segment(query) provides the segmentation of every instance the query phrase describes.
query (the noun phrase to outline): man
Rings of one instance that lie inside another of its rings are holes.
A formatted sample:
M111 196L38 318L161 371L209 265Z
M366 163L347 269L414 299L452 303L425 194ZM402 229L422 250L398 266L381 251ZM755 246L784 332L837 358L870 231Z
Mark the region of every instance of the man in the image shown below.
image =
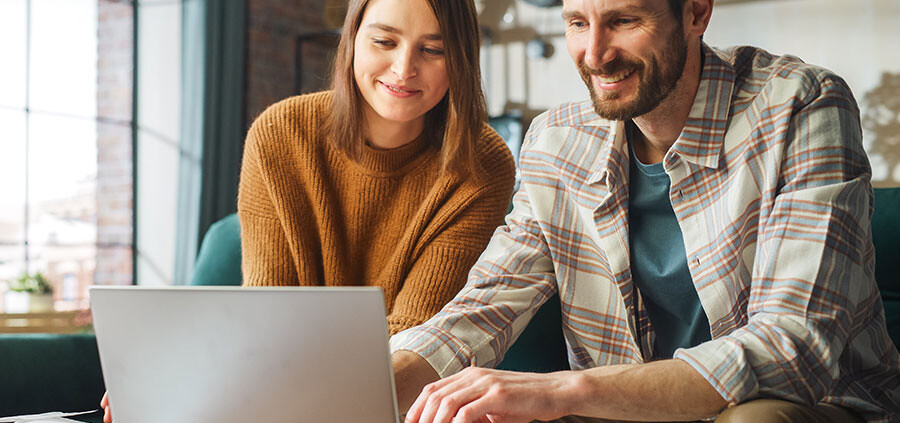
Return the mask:
M520 157L522 182L509 215L470 274L466 288L432 320L391 338L399 401L410 422L521 422L580 417L651 421L672 420L873 422L898 421L900 406L900 356L886 333L883 308L873 277L873 250L869 225L872 202L869 164L862 147L857 105L844 81L828 71L749 47L717 52L700 41L711 16L713 0L565 0L563 10L568 48L591 93L591 103L562 105L534 120ZM543 374L527 374L484 369L497 363L540 305L558 292L572 371Z

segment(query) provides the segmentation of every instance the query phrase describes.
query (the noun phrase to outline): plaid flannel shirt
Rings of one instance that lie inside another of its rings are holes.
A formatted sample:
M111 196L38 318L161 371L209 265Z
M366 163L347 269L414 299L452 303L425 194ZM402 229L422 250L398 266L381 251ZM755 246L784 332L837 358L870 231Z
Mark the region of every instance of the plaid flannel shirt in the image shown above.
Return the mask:
M692 348L677 350L675 356L693 366L728 402L737 403L757 397L775 397L808 404L827 402L851 408L869 421L897 421L900 407L900 356L886 332L883 307L874 279L874 254L869 223L873 201L868 160L862 146L858 107L845 81L830 72L788 56L778 57L748 46L721 51L703 45L704 63L698 92L685 127L662 162L671 180L670 198L684 238L690 273L711 327L712 340ZM533 120L520 156L521 185L514 198L514 207L470 273L466 287L440 313L422 325L397 334L391 340L391 350L410 350L424 357L443 378L470 365L495 366L539 307L558 292L570 365L574 370L621 363L640 363L652 355L654 331L631 277L628 236L628 155L623 122L599 119L588 101L556 107Z

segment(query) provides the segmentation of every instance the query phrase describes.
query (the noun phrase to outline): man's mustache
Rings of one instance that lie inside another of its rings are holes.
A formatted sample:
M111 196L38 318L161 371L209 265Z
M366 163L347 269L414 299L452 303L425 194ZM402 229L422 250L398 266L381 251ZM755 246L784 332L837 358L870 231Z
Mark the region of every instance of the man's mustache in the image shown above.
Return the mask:
M630 70L638 70L644 66L639 62L618 58L611 62L610 62L599 68L592 68L588 66L583 62L579 64L579 69L583 75L607 76L614 75L623 71Z

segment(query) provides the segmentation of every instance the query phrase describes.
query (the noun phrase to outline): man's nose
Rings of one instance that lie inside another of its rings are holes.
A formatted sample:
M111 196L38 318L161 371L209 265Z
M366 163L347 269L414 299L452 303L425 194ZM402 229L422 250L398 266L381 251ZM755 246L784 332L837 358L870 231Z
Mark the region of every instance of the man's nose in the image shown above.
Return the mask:
M402 48L397 50L390 70L401 80L406 80L415 76L417 72L415 53L413 48Z
M592 29L584 57L584 64L592 69L599 69L606 64L616 58L616 50L611 44L611 39L608 33L603 29Z

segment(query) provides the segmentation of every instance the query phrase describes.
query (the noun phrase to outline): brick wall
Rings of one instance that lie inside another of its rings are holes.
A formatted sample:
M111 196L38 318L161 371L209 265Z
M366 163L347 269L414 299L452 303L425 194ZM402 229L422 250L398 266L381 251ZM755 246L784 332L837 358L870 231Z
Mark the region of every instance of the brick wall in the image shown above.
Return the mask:
M297 38L300 34L327 31L333 28L326 23L326 11L333 12L331 3L341 3L322 0L248 0L248 28L246 90L246 123L248 127L255 117L269 105L282 99L297 94L295 69ZM325 44L306 43L303 49L303 92L317 91L325 87L324 79L328 76L332 48Z
M133 9L129 1L98 0L98 69L97 104L100 121L97 130L97 187L96 191L97 211L97 253L94 283L100 285L119 285L132 283L132 244L133 238L132 215L133 202L132 175L132 138L130 125L132 118L133 38Z

